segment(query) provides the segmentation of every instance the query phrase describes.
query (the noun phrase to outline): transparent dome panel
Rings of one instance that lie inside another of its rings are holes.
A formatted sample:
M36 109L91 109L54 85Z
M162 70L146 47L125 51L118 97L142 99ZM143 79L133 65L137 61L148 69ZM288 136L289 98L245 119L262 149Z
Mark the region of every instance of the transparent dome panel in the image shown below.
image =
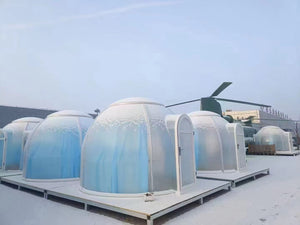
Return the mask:
M86 134L90 126L93 124L94 120L90 118L83 117L79 117L78 119L79 121L79 125L81 129L81 139L84 140Z
M221 146L218 135L217 131L213 123L214 123L211 117L191 117L192 123L193 121L195 131L194 140L196 167L197 170L222 170Z
M150 120L150 131L152 150L151 155L152 169L153 185L149 191L159 191L171 189L176 189L176 176L175 153L175 149L174 142L169 134L167 129L165 125L165 120Z
M5 161L5 169L10 170L20 169L19 168L19 166L22 148L22 142L23 132L26 126L26 123L11 123L3 128L3 129L6 134L6 139L7 137L6 144L6 149L4 161Z
M211 129L196 129L194 138L195 144L195 151L196 169L199 170L222 170L222 162L220 148L221 148L220 144L218 140L218 136L215 129L209 128Z
M82 168L82 186L87 189L100 192L119 193L136 193L148 191L148 179L147 132L145 124L131 124L130 122L107 127L97 123L91 127L86 138L83 149Z
M30 137L30 139L25 147L25 155L23 175L25 178L34 179L50 179L73 178L79 177L80 173L81 142L80 137L80 132L78 124L78 117L49 117L35 129L33 134Z
M234 139L234 135L229 133L226 126L229 123L220 117L213 117L215 123L218 130L218 131L222 145L222 149L224 170L233 170L237 169L237 165L235 148Z

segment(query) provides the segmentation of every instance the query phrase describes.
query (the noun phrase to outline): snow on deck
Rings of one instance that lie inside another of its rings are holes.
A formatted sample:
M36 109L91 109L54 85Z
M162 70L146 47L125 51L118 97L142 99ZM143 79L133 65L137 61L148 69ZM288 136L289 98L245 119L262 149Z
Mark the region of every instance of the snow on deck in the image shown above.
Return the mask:
M205 205L199 205L194 203L155 220L153 224L207 224L254 225L258 224L269 225L281 225L283 224L300 225L300 156L292 157L264 156L248 156L248 162L252 164L254 163L259 167L263 166L270 167L270 175L262 177L256 180L241 185L229 192L225 192L212 198L206 200ZM11 225L23 224L26 225L51 225L55 224L60 225L70 224L75 225L83 224L87 225L114 224L145 224L144 220L102 210L85 211L70 204L62 204L61 202L51 201L24 191L20 191L4 185L0 185L0 224Z

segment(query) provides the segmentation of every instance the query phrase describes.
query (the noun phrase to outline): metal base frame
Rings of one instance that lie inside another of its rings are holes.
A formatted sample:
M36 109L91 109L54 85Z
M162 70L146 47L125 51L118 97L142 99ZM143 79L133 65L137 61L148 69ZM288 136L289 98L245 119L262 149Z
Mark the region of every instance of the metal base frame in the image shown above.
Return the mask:
M255 180L258 175L266 175L270 174L270 169L268 168L264 168L266 169L256 169L258 170L251 169L253 170L238 171L231 173L209 173L205 173L201 171L197 171L197 178L213 180L228 181L230 182L232 187L236 187L236 184L240 182L251 178L254 180Z
M0 184L1 182L1 178L4 177L10 176L21 175L22 173L22 171L20 170L6 170L0 169Z
M275 155L290 156L296 156L300 154L300 150L294 150L292 151L276 151Z
M148 225L153 225L153 220L193 202L198 202L199 204L203 204L203 198L213 194L222 190L231 190L231 183L226 181L221 181L201 179L197 179L195 185L185 188L180 195L174 193L166 195L154 196L154 201L150 202L145 202L143 197L127 198L110 197L90 195L80 191L80 186L79 181L51 182L32 182L24 180L21 175L16 176L2 177L1 179L3 183L7 183L15 185L20 189L24 188L36 191L42 193L46 199L50 196L53 196L81 203L83 204L85 210L89 210L89 206L92 206L139 218L146 220Z

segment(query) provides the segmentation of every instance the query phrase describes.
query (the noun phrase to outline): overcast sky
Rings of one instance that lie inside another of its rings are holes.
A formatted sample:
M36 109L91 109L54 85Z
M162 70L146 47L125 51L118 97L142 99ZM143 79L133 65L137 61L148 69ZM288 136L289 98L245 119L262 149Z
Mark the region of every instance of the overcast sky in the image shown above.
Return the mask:
M177 1L125 0L63 0L59 1L47 0L0 0L0 105L47 108L60 110L65 109L74 109L91 112L96 108L103 110L111 103L122 98L138 96L152 98L164 104L169 104L210 95L224 80L234 82L219 97L250 101L268 104L281 111L287 113L294 119L300 119L300 0L278 0L218 1L182 0ZM251 107L229 103L222 103L223 109L253 109ZM199 109L199 104L192 104L179 109L188 112Z

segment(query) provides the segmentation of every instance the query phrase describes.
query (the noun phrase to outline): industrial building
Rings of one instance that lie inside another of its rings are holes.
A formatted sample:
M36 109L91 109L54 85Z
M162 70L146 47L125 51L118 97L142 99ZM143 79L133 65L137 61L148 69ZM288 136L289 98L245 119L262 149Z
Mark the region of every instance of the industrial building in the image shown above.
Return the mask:
M284 130L285 131L293 132L295 135L296 131L296 126L294 121L290 119L286 115L275 110L270 109L268 110L264 110L260 109L262 110L253 110L237 111L227 110L223 113L224 117L226 115L232 116L232 118L236 121L243 121L251 119L253 127L259 129L266 126L277 126Z
M17 119L25 117L32 117L45 118L50 114L56 112L56 110L43 109L29 108L22 107L6 106L0 105L0 128L2 128L6 125Z

